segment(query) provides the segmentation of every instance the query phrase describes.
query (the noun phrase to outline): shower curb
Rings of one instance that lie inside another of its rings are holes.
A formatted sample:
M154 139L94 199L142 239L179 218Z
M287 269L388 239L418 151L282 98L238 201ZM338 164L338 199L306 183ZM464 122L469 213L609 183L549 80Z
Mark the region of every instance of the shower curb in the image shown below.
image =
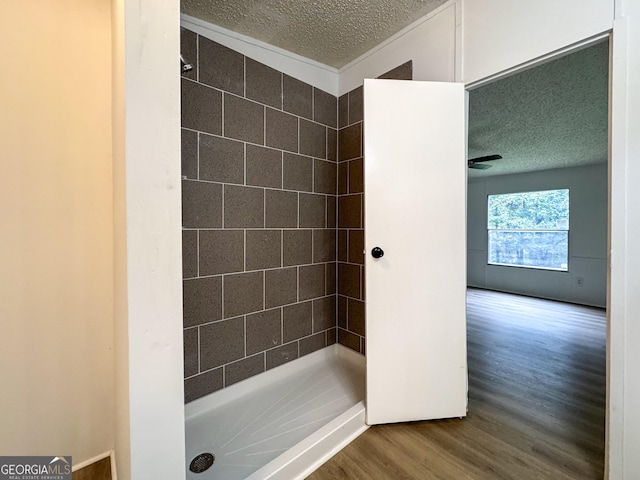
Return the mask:
M370 427L365 422L365 409L364 402L360 402L348 410L310 436L303 440L262 468L251 475L245 480L303 480Z
M367 430L364 398L364 394L359 401L333 419L245 478L245 480L303 480L357 437ZM365 367L365 356L339 344L335 344L305 356L295 361L285 364L192 402L185 405L185 420L194 422L199 416L217 408L224 407L236 399L253 392L262 387L268 386L278 379L294 375L320 362L330 363L336 359L345 364L349 364L364 375Z

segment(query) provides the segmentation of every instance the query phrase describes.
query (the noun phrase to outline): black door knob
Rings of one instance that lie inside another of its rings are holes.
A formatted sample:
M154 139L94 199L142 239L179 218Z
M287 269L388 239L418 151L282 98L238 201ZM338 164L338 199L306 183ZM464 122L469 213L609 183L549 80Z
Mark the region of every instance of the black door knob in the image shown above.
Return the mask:
M371 254L375 259L380 258L384 256L384 251L379 247L374 247L371 252Z

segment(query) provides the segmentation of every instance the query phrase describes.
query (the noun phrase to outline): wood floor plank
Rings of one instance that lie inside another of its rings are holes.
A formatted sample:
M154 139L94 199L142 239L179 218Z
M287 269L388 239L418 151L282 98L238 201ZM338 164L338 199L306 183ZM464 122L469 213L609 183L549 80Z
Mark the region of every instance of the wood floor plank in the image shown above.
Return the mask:
M494 480L498 479L541 480L602 480L604 473L604 442L606 379L606 323L605 310L470 288L467 300L469 382L469 413L466 418L379 426L372 427L310 476L308 480L426 480Z
M72 480L111 480L111 461L110 457L103 458L105 459L100 460L72 473Z

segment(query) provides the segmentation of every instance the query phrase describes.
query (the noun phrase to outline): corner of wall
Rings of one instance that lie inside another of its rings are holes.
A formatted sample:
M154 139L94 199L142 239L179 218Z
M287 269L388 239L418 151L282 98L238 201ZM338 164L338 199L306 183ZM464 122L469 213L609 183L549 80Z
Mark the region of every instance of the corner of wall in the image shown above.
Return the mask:
M362 85L364 78L375 78L399 65L411 60L413 61L414 80L451 82L456 78L456 45L458 13L458 0L450 0L444 4L340 69L339 96L344 94Z
M636 293L639 282L640 258L637 247L640 242L640 198L638 188L630 189L640 178L637 159L640 151L640 139L637 134L640 123L640 95L635 87L640 81L640 64L637 60L640 55L640 3L633 0L617 0L612 47L611 121L611 201L610 274L608 396L608 426L607 430L608 448L606 474L609 479L634 478L640 470L640 456L636 455L640 448L640 411L637 407L640 396L639 352L640 336L640 324L635 320L640 317L640 299Z
M182 26L202 36L218 43L293 77L333 95L338 96L339 79L338 70L334 68L255 39L226 29L188 15L182 14L180 18Z
M127 281L126 189L125 166L125 81L124 2L120 0L112 0L112 132L113 172L114 258L114 333L115 345L114 349L115 387L114 392L115 414L115 429L114 450L112 456L112 476L127 480L131 478L129 395L129 344L128 340Z
M179 2L175 0L160 4L151 0L136 2L114 0L112 4L113 38L113 166L115 267L116 413L115 452L119 478L126 480L133 478L185 478L184 414L182 372L182 300L180 278L181 260L180 217L180 80L177 60L179 56ZM149 375L149 371L161 371L163 375Z

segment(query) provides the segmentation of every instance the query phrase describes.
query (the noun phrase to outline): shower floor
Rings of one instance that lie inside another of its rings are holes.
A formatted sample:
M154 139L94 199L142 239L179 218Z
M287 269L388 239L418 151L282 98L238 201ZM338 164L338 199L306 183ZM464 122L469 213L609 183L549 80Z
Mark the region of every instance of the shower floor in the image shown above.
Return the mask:
M295 479L306 476L364 430L364 394L365 388L364 357L340 345L333 345L190 403L186 407L186 456L187 480ZM215 456L215 463L205 472L197 474L189 471L189 465L194 456L208 451Z

